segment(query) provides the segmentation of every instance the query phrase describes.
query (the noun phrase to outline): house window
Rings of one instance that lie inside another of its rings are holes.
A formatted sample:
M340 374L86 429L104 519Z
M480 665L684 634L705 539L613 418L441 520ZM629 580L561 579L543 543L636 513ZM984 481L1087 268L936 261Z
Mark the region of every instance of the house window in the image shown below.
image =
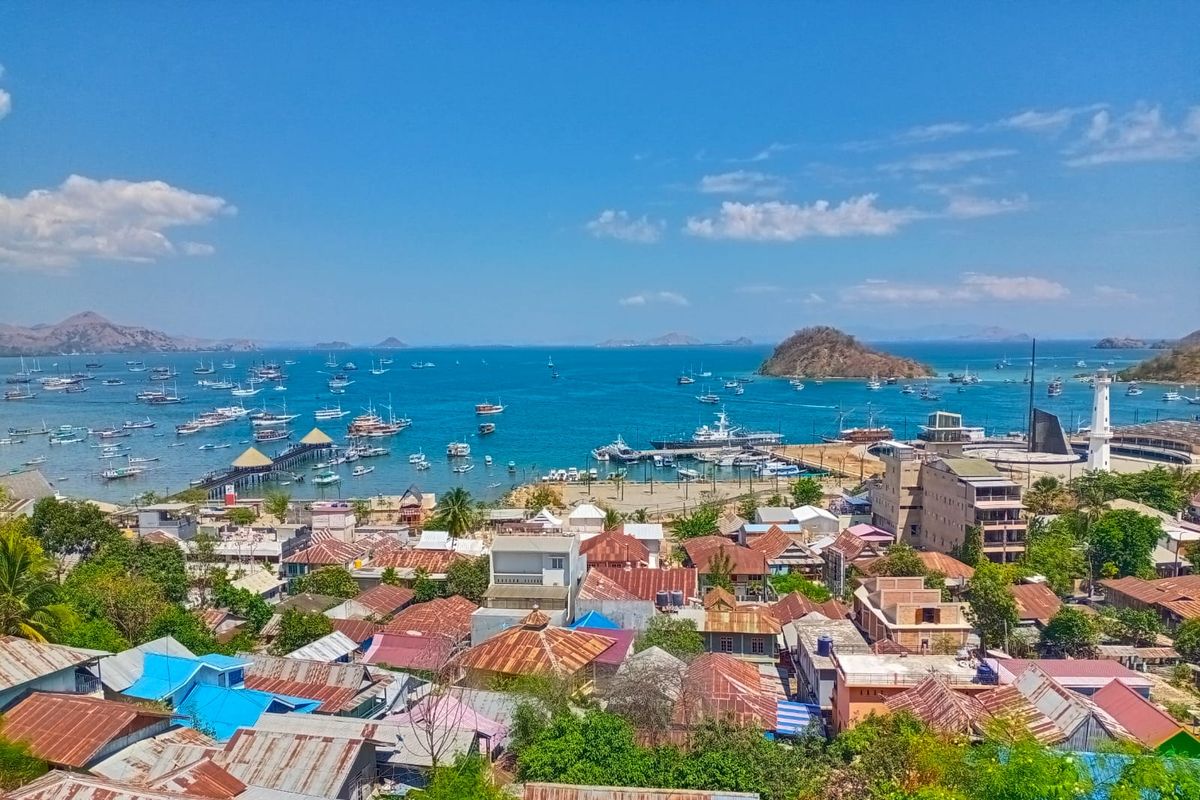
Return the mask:
M750 650L752 654L765 654L765 643L763 639L759 638L752 638L750 644Z
M565 558L561 557L549 557L549 569L554 570L563 570L565 567Z
M933 608L923 608L921 611L921 623L929 623L936 624L938 621L939 609Z
M719 647L721 652L728 653L733 653L733 641L731 637L721 637L719 641Z

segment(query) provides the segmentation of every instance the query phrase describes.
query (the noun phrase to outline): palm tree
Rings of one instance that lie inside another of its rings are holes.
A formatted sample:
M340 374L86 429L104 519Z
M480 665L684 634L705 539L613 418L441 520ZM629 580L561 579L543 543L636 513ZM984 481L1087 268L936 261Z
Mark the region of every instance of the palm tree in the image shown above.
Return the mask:
M435 517L436 522L431 521L430 527L436 526L443 527L449 532L451 536L458 537L473 532L477 524L478 518L478 512L469 492L461 487L456 487L443 494L438 505Z
M604 530L611 530L615 529L621 525L623 521L623 515L614 508L609 507L605 509L604 524Z
M1030 513L1037 515L1057 513L1063 511L1070 500L1065 486L1054 476L1045 476L1034 481L1030 489L1025 495L1025 506Z
M288 492L280 490L274 490L266 493L263 500L262 507L269 514L274 517L282 523L286 523L291 500L291 496Z
M58 635L73 619L73 613L68 606L56 602L55 586L49 578L51 566L37 541L23 533L21 523L10 522L0 528L0 633L43 643Z
M635 523L647 523L649 520L648 510L645 508L639 508L630 513L628 516L629 521Z

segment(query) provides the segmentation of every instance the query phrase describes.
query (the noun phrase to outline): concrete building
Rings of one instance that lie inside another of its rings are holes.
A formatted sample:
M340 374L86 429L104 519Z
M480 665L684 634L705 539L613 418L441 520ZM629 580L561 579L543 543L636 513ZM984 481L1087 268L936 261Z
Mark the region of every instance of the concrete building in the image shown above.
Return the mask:
M891 640L915 653L928 653L942 644L958 648L965 645L973 627L967 618L967 603L942 602L940 589L925 589L923 577L873 577L865 580L855 591L853 597L853 618L872 641Z
M882 479L871 487L872 524L896 535L898 541L912 541L919 536L922 520L921 468L926 459L926 453L909 445L894 441L877 444L874 451L884 463L884 473Z
M844 731L872 713L888 714L887 700L922 683L932 675L936 676L956 691L972 694L985 692L996 686L994 673L979 670L973 663L947 655L838 654L835 647L833 658L837 671L831 703L831 714L835 733Z
M968 528L977 525L983 530L983 552L989 559L1002 563L1016 562L1024 552L1027 526L1023 516L1022 494L1020 485L1005 477L990 462L973 458L939 458L924 464L921 469L922 503L921 527L917 541L922 547L943 552L950 552L961 546Z
M137 513L138 535L145 536L156 531L162 531L181 541L191 540L197 533L196 505L187 503L162 503L138 508Z
M490 555L490 585L484 595L484 608L496 609L530 610L537 607L547 611L565 610L567 620L573 618L575 601L587 567L587 559L580 552L579 536L555 534L514 534L495 536Z
M832 714L832 699L836 683L837 670L833 658L833 652L845 655L870 653L870 647L853 622L844 618L831 619L822 614L814 612L782 625L782 631L785 645L799 679L799 694L804 701L819 706L826 717Z

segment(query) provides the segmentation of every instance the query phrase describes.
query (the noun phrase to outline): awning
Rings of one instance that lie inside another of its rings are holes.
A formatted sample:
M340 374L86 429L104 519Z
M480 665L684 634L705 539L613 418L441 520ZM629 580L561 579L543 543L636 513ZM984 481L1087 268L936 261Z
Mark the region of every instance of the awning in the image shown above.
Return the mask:
M785 735L800 735L806 731L812 720L812 715L808 705L784 700L777 700L777 711L776 732Z

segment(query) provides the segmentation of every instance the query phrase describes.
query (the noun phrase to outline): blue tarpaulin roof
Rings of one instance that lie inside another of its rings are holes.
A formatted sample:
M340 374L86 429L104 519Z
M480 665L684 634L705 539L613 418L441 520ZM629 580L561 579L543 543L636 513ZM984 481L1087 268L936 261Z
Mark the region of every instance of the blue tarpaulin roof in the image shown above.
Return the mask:
M777 719L775 729L778 734L793 735L803 734L808 728L812 720L812 714L808 706L804 704L783 700L777 700Z
M206 668L221 672L244 666L251 662L244 659L215 654L191 658L150 652L144 655L142 676L122 693L132 697L158 701L167 699L186 687L201 669Z
M193 687L176 707L180 714L176 721L211 734L218 741L227 741L239 727L253 726L264 713L313 713L320 705L320 701L243 688L227 688L214 685L198 684Z
M620 629L620 625L610 619L601 613L594 610L591 610L567 627L572 629L579 628L586 628L616 630Z

